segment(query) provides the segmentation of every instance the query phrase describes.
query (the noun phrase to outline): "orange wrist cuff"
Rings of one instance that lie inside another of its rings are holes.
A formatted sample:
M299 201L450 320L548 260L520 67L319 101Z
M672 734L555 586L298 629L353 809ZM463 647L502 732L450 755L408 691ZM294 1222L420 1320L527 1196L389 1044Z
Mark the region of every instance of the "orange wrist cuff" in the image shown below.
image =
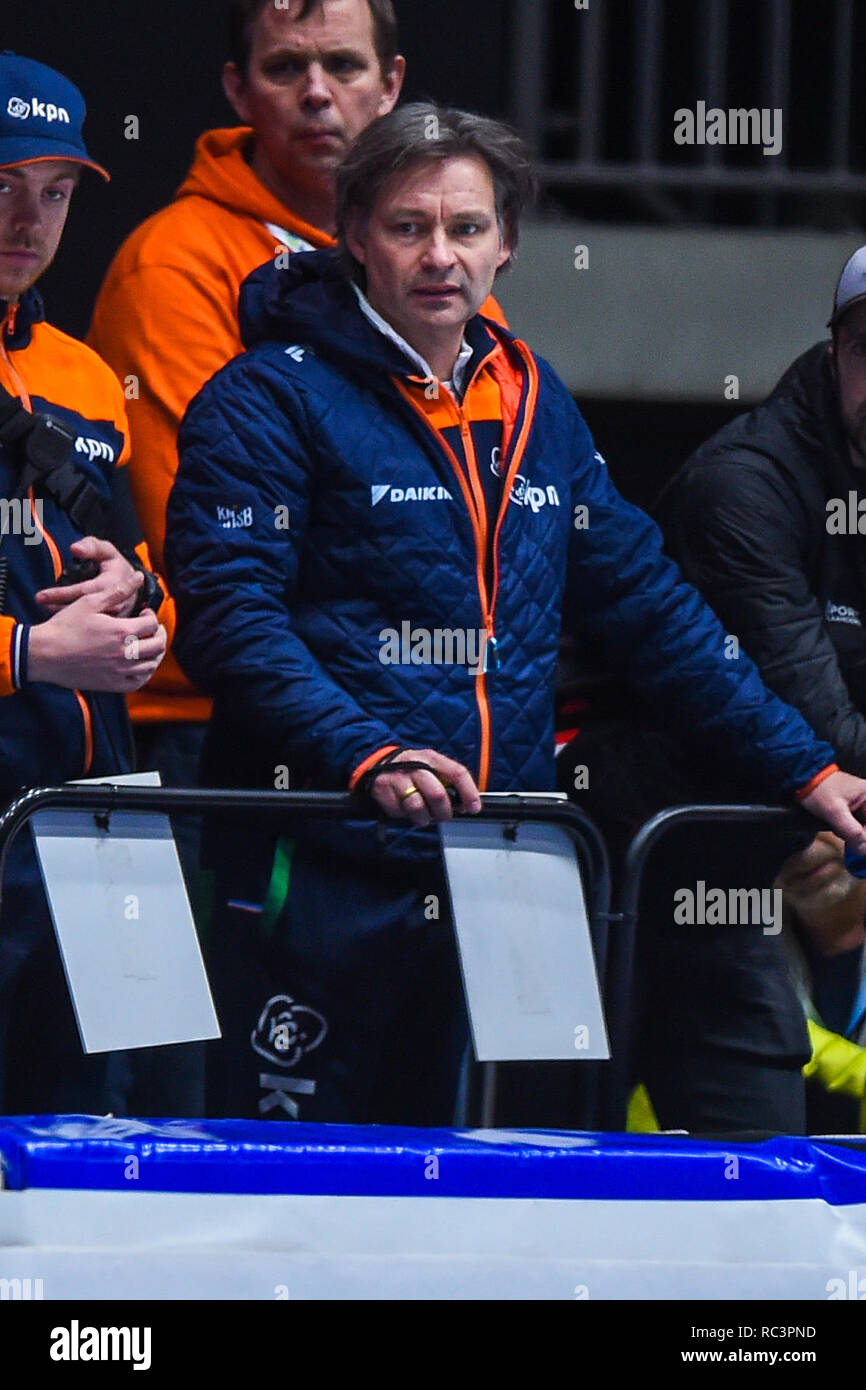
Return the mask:
M828 777L840 771L838 764L832 763L825 768L814 777L802 788L796 792L796 798L798 802L803 800L808 796Z
M354 791L358 783L363 777L367 771L389 753L398 751L400 744L391 744L381 748L364 760L354 771L349 782L349 791Z

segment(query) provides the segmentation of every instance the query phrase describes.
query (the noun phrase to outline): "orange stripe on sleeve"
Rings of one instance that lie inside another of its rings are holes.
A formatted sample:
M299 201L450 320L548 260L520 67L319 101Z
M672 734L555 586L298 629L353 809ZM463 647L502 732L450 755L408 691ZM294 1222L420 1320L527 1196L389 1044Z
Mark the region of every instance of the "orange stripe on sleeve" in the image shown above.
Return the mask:
M94 747L93 742L93 729L91 712L85 696L79 691L75 689L74 693L80 708L84 725L85 753L84 774L89 773L92 767Z
M0 619L0 697L8 696L16 692L12 679L12 639L16 622L14 618L3 615Z
M349 789L353 791L366 772L385 756L389 753L397 751L399 747L396 743L381 748L364 760L354 771L349 782Z
M796 792L796 798L798 802L806 798L825 780L830 776L840 771L838 764L832 763L825 768L814 777L802 788Z

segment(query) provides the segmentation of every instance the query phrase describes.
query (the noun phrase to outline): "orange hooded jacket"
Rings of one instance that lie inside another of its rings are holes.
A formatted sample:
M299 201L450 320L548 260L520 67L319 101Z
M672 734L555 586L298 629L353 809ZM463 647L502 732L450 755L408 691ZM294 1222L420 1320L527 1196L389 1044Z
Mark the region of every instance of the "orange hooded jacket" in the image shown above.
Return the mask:
M77 435L72 461L82 454L99 461L107 479L113 470L128 467L129 433L122 392L112 372L87 346L44 321L39 293L30 289L14 307L0 300L0 385L29 410L54 415ZM22 614L21 591L31 594L57 580L70 557L69 542L82 535L49 495L46 501L37 483L27 494L42 543L29 550L30 539L24 540L22 553L32 564L18 575L18 616L0 615L0 699L15 702L22 729L30 728L44 704L32 703L29 691L19 691L14 675L13 649L17 627L45 619L36 615L37 605L28 598ZM83 731L83 761L78 774L89 774L94 754L93 697L75 690ZM175 607L162 579L164 597L157 614L171 642L175 625ZM133 548L146 569L154 569L145 540L139 540ZM131 515L121 518L128 537L140 534ZM75 746L76 731L70 724L63 746L67 751ZM50 748L59 731L48 724L44 736ZM16 782L9 780L10 769L4 766L0 771L6 790ZM4 708L4 717L14 725L16 714ZM45 506L44 523L39 501Z
M98 297L88 342L112 367L124 386L132 441L129 481L155 567L162 570L166 506L177 468L176 435L189 402L214 373L243 350L237 318L237 302L241 283L253 270L282 251L334 245L333 238L297 217L259 182L245 156L254 135L250 127L206 131L197 142L193 165L172 203L149 218L130 235L114 258ZM128 700L135 722L200 721L208 719L212 703L190 685L170 651L149 685ZM483 311L502 321L494 302L489 300Z

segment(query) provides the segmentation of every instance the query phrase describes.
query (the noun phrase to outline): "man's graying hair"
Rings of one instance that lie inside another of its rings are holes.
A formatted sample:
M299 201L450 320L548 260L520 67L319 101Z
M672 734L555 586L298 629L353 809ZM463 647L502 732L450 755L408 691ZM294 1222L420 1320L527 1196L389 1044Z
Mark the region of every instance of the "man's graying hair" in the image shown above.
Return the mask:
M506 125L480 115L427 102L405 104L370 124L356 139L339 165L336 176L337 212L337 234L343 266L356 278L361 270L346 246L346 227L351 220L367 221L385 184L395 174L418 162L476 156L488 165L494 184L497 219L503 237L511 240L512 254L517 245L521 212L535 196L536 184L527 147L521 138Z

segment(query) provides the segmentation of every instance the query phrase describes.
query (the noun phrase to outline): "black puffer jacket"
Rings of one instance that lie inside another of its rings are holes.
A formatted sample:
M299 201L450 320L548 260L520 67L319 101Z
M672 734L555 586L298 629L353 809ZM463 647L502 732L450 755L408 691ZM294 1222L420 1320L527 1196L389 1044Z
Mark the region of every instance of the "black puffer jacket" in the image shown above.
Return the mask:
M656 509L670 551L759 668L766 684L807 719L817 733L833 745L842 768L866 777L866 473L852 467L841 426L828 343L816 344L792 364L765 403L729 423L690 457L662 494ZM844 503L844 514L856 517L863 498L862 534L832 534L827 524Z

